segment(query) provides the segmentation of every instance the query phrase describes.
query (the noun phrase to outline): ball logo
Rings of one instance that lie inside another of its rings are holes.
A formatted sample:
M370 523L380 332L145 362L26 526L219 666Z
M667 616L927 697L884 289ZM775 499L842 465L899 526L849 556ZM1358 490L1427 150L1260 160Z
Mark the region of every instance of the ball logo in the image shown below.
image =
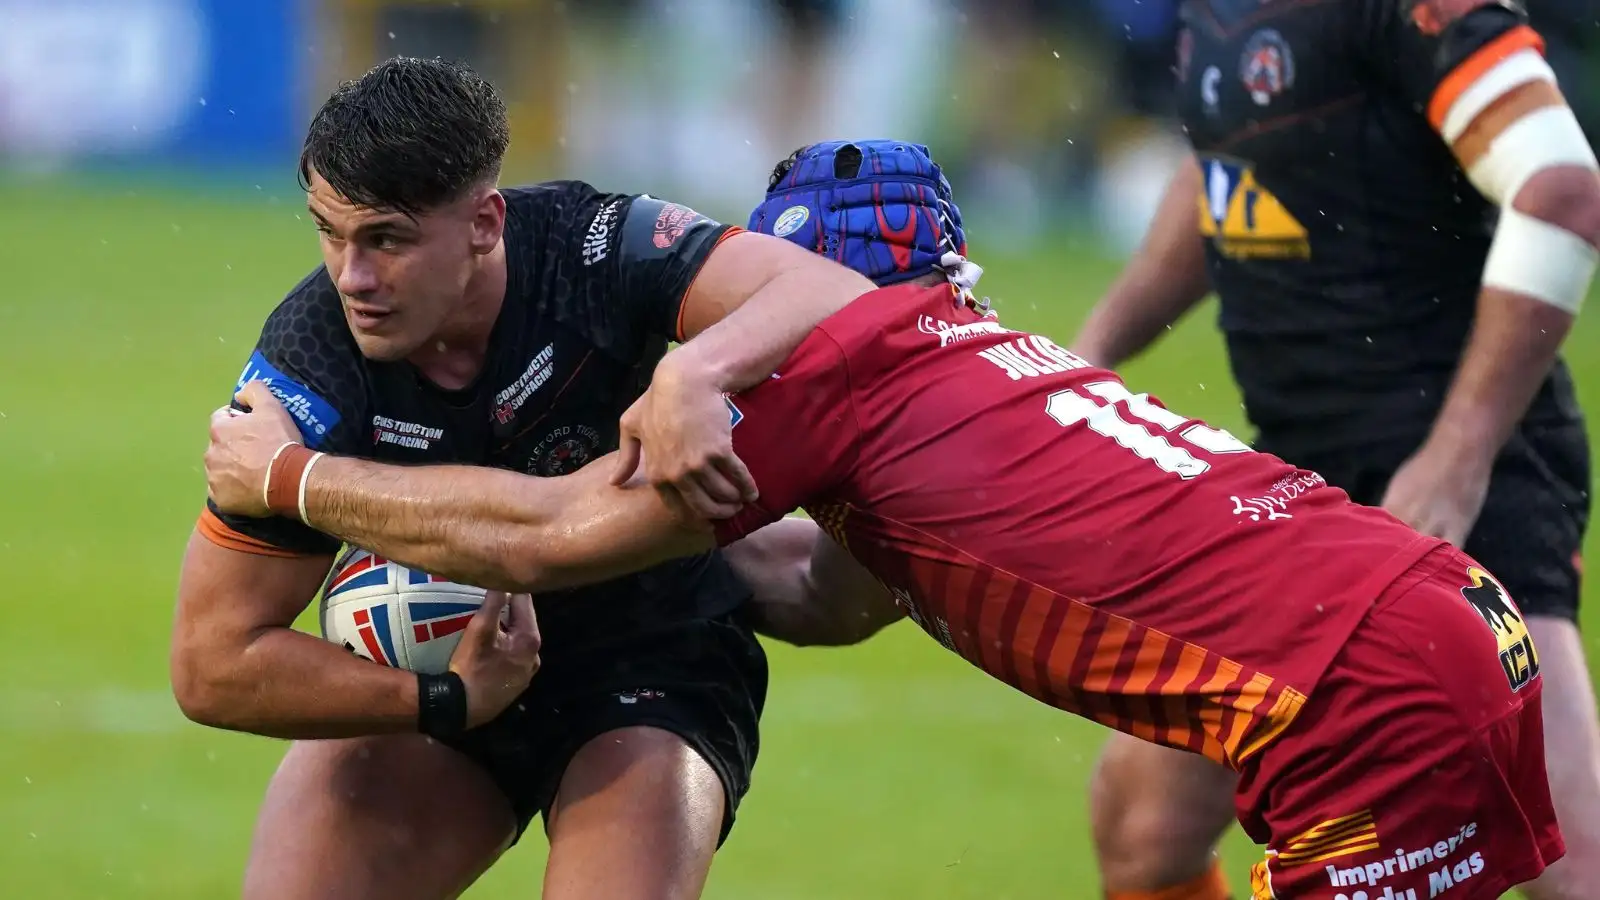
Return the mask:
M797 205L786 208L775 221L773 234L778 237L786 237L792 234L805 224L809 217L809 209L802 205Z

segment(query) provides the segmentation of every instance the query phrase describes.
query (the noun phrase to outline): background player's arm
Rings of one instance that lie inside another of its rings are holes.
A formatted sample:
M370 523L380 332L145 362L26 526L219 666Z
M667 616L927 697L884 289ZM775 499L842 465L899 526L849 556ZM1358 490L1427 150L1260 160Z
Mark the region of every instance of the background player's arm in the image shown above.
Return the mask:
M818 526L808 519L793 517L782 519L724 548L724 556L754 594L741 612L748 624L760 634L798 646L841 646L860 643L905 615L887 589Z
M1171 181L1141 246L1102 299L1090 313L1073 343L1073 352L1098 365L1111 369L1142 351L1210 292L1203 242L1197 226L1196 202L1202 194L1202 174L1196 158L1187 156Z
M417 677L406 671L375 665L315 636L292 629L292 623L316 593L331 564L330 555L278 556L225 548L195 530L183 558L170 656L172 687L179 706L190 719L204 725L288 739L331 738L417 730Z
M1422 107L1477 189L1502 210L1482 278L1472 331L1443 405L1422 448L1393 478L1383 504L1418 529L1459 543L1465 540L1480 508L1494 458L1514 430L1551 367L1588 290L1600 248L1600 182L1595 157L1540 53L1542 42L1518 7L1465 0L1425 0L1381 16L1383 42L1376 50L1389 54L1399 88Z

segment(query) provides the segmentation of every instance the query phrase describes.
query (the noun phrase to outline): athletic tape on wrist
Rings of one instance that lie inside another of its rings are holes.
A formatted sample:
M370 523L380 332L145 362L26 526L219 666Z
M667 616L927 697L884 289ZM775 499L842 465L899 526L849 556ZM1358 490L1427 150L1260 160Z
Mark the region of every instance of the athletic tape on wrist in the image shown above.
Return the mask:
M269 510L278 515L296 518L308 524L305 506L305 494L307 478L311 467L323 454L292 442L280 449L269 467L267 489L267 503Z
M451 670L440 674L418 673L418 729L422 734L441 740L455 737L466 731L468 710L464 683L458 674Z

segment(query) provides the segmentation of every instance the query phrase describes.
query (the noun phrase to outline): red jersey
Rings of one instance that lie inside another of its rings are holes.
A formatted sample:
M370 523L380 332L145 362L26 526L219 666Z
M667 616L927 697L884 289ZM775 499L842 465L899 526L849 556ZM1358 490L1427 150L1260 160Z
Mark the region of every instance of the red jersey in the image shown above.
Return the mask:
M760 500L717 526L719 543L731 542L801 506L895 594L913 619L939 642L993 676L1045 702L1151 741L1194 751L1235 768L1284 730L1381 590L1441 541L1421 536L1385 512L1357 505L1317 475L1252 449L1226 432L1173 412L1040 335L1013 331L957 299L951 287L896 286L869 293L820 325L770 380L732 398L734 447L760 488Z

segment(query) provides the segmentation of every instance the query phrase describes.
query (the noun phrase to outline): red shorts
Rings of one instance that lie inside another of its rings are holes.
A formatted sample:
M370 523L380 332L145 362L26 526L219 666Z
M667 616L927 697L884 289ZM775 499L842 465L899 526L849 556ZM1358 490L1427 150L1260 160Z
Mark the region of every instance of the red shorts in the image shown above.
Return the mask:
M1546 780L1537 660L1519 611L1496 581L1456 549L1441 546L1386 589L1330 667L1289 729L1244 767L1236 803L1245 831L1269 849L1251 873L1256 900L1495 900L1513 887L1532 879L1565 852Z

